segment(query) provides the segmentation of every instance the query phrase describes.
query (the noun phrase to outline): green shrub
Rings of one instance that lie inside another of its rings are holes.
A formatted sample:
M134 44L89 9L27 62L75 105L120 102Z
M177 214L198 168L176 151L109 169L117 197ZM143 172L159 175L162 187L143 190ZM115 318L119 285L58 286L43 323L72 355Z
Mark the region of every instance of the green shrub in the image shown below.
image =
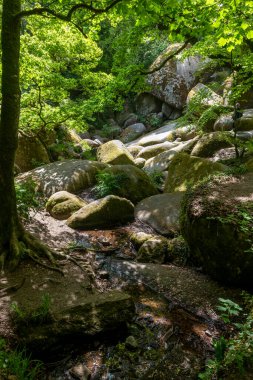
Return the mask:
M21 218L28 218L29 216L29 211L32 210L36 210L42 206L42 198L38 193L36 189L36 184L34 181L30 180L23 183L17 183L15 184L16 196L18 215L19 214Z
M25 350L10 350L7 346L6 342L0 338L0 378L8 379L14 376L18 380L34 380L39 378L39 373L42 368L42 363L38 361L32 360L30 356L27 356Z
M113 174L108 172L103 171L98 173L96 177L97 181L97 183L95 187L95 191L97 195L97 196L102 197L101 198L112 194L117 195L119 189L126 183L127 177L124 173Z
M155 187L158 188L164 183L164 175L162 171L156 170L151 171L147 170L144 170L148 176L149 176L150 180Z

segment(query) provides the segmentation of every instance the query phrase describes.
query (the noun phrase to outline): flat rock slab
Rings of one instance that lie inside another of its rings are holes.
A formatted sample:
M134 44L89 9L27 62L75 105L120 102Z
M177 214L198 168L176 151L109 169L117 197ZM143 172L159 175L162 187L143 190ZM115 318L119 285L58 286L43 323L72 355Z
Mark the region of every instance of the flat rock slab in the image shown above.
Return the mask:
M107 269L113 275L124 279L132 283L142 283L153 290L165 296L171 303L171 307L181 307L190 312L209 320L215 321L219 320L217 306L219 302L218 298L232 299L235 302L241 302L240 290L225 288L220 285L206 276L188 268L183 268L171 265L163 265L147 263L145 264L114 260L107 261Z
M95 288L92 269L88 263L80 257L78 261L80 267L69 261L64 267L64 275L42 267L32 262L23 262L15 272L2 274L0 281L1 287L9 288L13 286L21 287L16 291L8 290L1 299L2 305L0 323L0 335L9 338L12 334L11 316L17 319L18 340L27 345L35 352L45 352L53 349L64 339L72 339L83 336L93 336L100 333L117 329L132 318L134 311L133 303L129 295L121 291L110 291L100 294ZM49 300L48 316L36 322L32 316L36 314L43 303L45 295ZM17 313L10 311L12 303L15 303L24 316L23 320L18 317Z
M155 195L145 199L138 203L135 209L135 217L143 222L147 223L159 233L163 235L173 235L179 231L179 220L180 206L183 195L183 193L177 192L179 193L163 194Z
M65 190L71 193L76 193L89 187L95 184L97 172L107 167L107 165L97 162L85 160L66 160L52 163L42 166L20 175L16 178L18 182L24 182L31 180L37 184L38 190L48 197L58 191Z

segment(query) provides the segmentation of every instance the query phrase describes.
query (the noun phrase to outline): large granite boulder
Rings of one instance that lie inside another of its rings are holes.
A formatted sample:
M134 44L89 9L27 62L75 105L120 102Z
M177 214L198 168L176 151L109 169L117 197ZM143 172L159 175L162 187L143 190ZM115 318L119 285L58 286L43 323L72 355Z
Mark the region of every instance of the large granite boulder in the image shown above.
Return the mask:
M137 139L125 145L129 148L131 146L148 146L156 144L162 143L168 140L168 136L169 136L171 131L175 129L177 125L177 122L174 121L170 122L164 126L157 129L149 133L144 136Z
M18 146L15 157L15 163L22 172L28 171L36 167L44 164L48 164L50 162L49 157L47 151L39 139L20 134L18 136Z
M172 193L170 192L186 191L188 187L195 185L199 181L212 174L220 172L225 172L228 168L224 165L216 162L212 162L204 158L194 157L196 156L191 156L185 153L177 153L172 159L169 166L168 172L168 176L165 185L164 192Z
M253 109L246 109L248 110L244 110L243 113L242 117L237 121L236 126L237 130L242 131L252 131L253 129Z
M73 214L67 221L68 226L75 229L87 229L85 230L100 228L106 228L120 224L129 222L134 219L134 207L132 203L127 199L112 195L109 195L104 198L95 201L85 206Z
M28 180L33 180L37 185L37 189L42 192L45 196L49 197L56 192L63 190L65 190L71 193L76 193L89 187L95 184L96 180L96 176L98 172L106 167L106 165L98 162L85 160L68 160L64 161L60 161L51 163L22 174L17 177L17 182L25 182Z
M143 123L135 123L125 128L122 133L121 136L122 141L126 143L134 140L145 133L147 129Z
M12 329L15 327L15 336L21 344L24 344L36 354L48 356L49 352L59 356L59 348L68 341L76 345L76 340L81 338L85 341L90 337L103 333L112 333L116 329L121 329L126 326L126 322L131 322L134 312L134 306L131 296L121 290L116 290L100 293L96 288L92 267L86 262L75 257L79 264L66 260L64 267L64 275L28 261L23 261L15 271L5 273L4 277L8 285L17 288L14 292L2 292L1 297L2 307L1 311L0 332L1 336L7 337L14 336ZM15 313L15 305L19 313ZM23 285L17 287L17 283Z
M179 220L180 208L181 202L183 195L182 193L173 193L171 194L161 194L149 197L141 201L135 208L135 217L145 223L149 225L160 234L164 235L173 236L179 232Z
M168 242L166 238L160 237L156 236L158 237L153 237L145 241L138 250L136 258L137 262L141 262L146 263L144 262L153 263L159 263L161 264L165 262L166 257L168 249Z
M205 271L220 281L232 284L252 287L253 255L253 174L249 173L240 177L227 176L222 178L214 179L190 192L184 200L181 221L182 232L189 245L192 258L198 265L202 266Z
M50 214L50 215L56 219L61 220L67 219L75 212L87 204L87 202L77 196L66 191L59 191L61 192L54 193L48 200L46 204L46 209Z
M205 108L211 107L211 106L219 104L222 105L223 101L222 97L217 94L208 87L201 83L199 83L194 87L192 88L187 97L187 104L189 104L192 100L194 98L197 96L199 97L199 104Z
M200 65L200 59L197 57L189 57L183 60L180 60L180 55L178 55L179 59L176 57L166 62L160 69L155 71L148 76L148 83L152 86L151 93L155 96L170 106L180 111L184 107L188 93L195 83L195 73ZM179 50L182 46L182 44L173 44L168 47L154 62L151 67L150 70L160 67L163 62L165 62L167 57Z
M193 149L191 153L192 156L205 157L212 157L212 155L221 149L229 147L233 146L232 145L228 140L229 135L222 133L218 132L214 132L212 133L206 134L201 137L196 144Z
M123 198L129 199L131 202L136 203L145 198L158 193L157 189L155 187L151 181L149 176L145 172L139 168L135 167L131 165L114 165L107 168L102 173L108 173L112 176L121 176L122 180L121 185L114 189L113 194Z
M134 159L133 157L128 150L121 141L117 140L112 140L100 146L97 151L97 157L98 161L104 163L104 164L123 165L134 165Z
M150 158L154 157L161 153L170 149L176 146L178 144L167 141L162 143L148 146L142 148L137 155L137 158L143 158L146 160Z
M138 95L136 99L135 104L136 110L139 115L146 116L153 113L158 113L161 111L162 107L162 101L158 99L158 98L149 93L143 93L139 95Z
M177 154L181 152L183 152L190 153L198 140L199 137L195 137L195 138L185 142L179 143L172 148L159 154L156 156L147 160L144 166L144 169L151 172L154 171L166 171L168 168L170 164L173 157Z

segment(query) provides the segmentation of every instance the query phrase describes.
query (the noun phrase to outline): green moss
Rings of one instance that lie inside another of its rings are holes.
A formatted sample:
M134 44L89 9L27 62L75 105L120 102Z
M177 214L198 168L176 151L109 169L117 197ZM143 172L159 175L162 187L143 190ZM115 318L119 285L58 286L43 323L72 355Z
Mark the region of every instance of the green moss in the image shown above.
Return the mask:
M202 158L191 156L187 154L183 153L177 153L172 159L168 171L168 177L165 186L164 192L186 191L188 187L192 186L205 177L213 173L220 172L224 172L226 168L224 165L218 163L214 163Z

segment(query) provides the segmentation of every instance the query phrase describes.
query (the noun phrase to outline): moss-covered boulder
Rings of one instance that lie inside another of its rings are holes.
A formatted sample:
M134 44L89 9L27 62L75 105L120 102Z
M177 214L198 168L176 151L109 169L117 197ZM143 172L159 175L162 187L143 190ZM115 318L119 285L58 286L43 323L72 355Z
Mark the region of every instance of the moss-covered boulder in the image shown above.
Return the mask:
M139 249L145 241L149 240L150 239L157 237L157 236L153 234L147 233L140 231L136 232L133 232L129 237L131 242L137 250L138 249Z
M137 123L130 125L122 131L121 138L124 143L129 142L134 140L145 133L147 129L143 123Z
M146 162L147 161L143 158L136 158L135 160L135 164L137 167L142 169L144 166Z
M104 169L106 165L98 162L85 160L65 160L67 161L62 161L51 163L22 174L17 177L17 182L25 182L28 180L33 180L37 185L37 189L42 192L45 196L49 197L56 192L63 190L65 190L71 193L76 193L89 187L95 184L96 180L96 176L98 172Z
M197 182L210 175L219 172L225 172L227 168L226 166L216 162L212 162L204 158L194 157L196 156L191 156L185 153L179 153L173 157L170 163L168 171L168 176L165 184L164 191L169 193L178 191L183 192L187 190L187 188L197 183Z
M75 229L83 229L106 228L120 224L129 222L134 219L134 206L129 200L112 195L106 197L90 203L79 210L73 214L67 221L68 226Z
M152 183L149 176L145 172L139 168L135 167L131 165L114 165L107 168L102 173L107 173L112 176L121 177L121 181L120 186L114 189L113 194L123 198L129 199L132 203L137 203L143 199L150 196L158 193L158 191Z
M168 141L166 142L149 146L145 147L143 147L140 151L137 156L137 158L143 158L147 160L148 159L156 156L161 153L170 149L171 149L177 145L177 144Z
M48 164L50 162L49 157L47 151L39 139L19 134L18 139L18 146L15 157L15 163L19 168L21 172L28 171L36 167L44 164Z
M253 172L253 156L252 158L248 160L245 164L245 166L247 170L247 171L252 172Z
M159 154L156 156L147 160L144 166L145 170L150 171L166 171L168 168L172 159L177 153L181 152L185 152L190 153L198 140L198 137L195 137L195 138L186 142L183 142L176 145L172 148Z
M159 263L164 263L165 261L168 248L168 242L166 238L160 237L154 237L145 241L141 246L137 253L137 255L136 259L138 262Z
M182 232L190 248L190 253L192 258L196 264L201 266L206 272L215 278L223 282L236 285L252 287L253 255L253 174L249 173L237 178L232 176L218 177L205 185L199 186L185 197L182 210L181 223Z
M135 165L133 156L131 154L121 141L117 140L112 140L100 146L97 151L97 157L98 161L106 164L121 165Z
M218 132L212 132L214 133L209 133L202 136L198 141L194 147L191 153L192 156L203 157L210 157L216 152L221 149L229 147L233 146L232 145L228 140L228 135Z
M84 206L88 203L77 196L66 191L61 191L52 195L48 200L46 204L46 209L50 214L50 215L56 219L61 220L67 219L75 212Z
M249 131L253 130L253 109L246 109L248 110L244 110L243 113L242 117L236 122L236 126L237 130L242 131Z

